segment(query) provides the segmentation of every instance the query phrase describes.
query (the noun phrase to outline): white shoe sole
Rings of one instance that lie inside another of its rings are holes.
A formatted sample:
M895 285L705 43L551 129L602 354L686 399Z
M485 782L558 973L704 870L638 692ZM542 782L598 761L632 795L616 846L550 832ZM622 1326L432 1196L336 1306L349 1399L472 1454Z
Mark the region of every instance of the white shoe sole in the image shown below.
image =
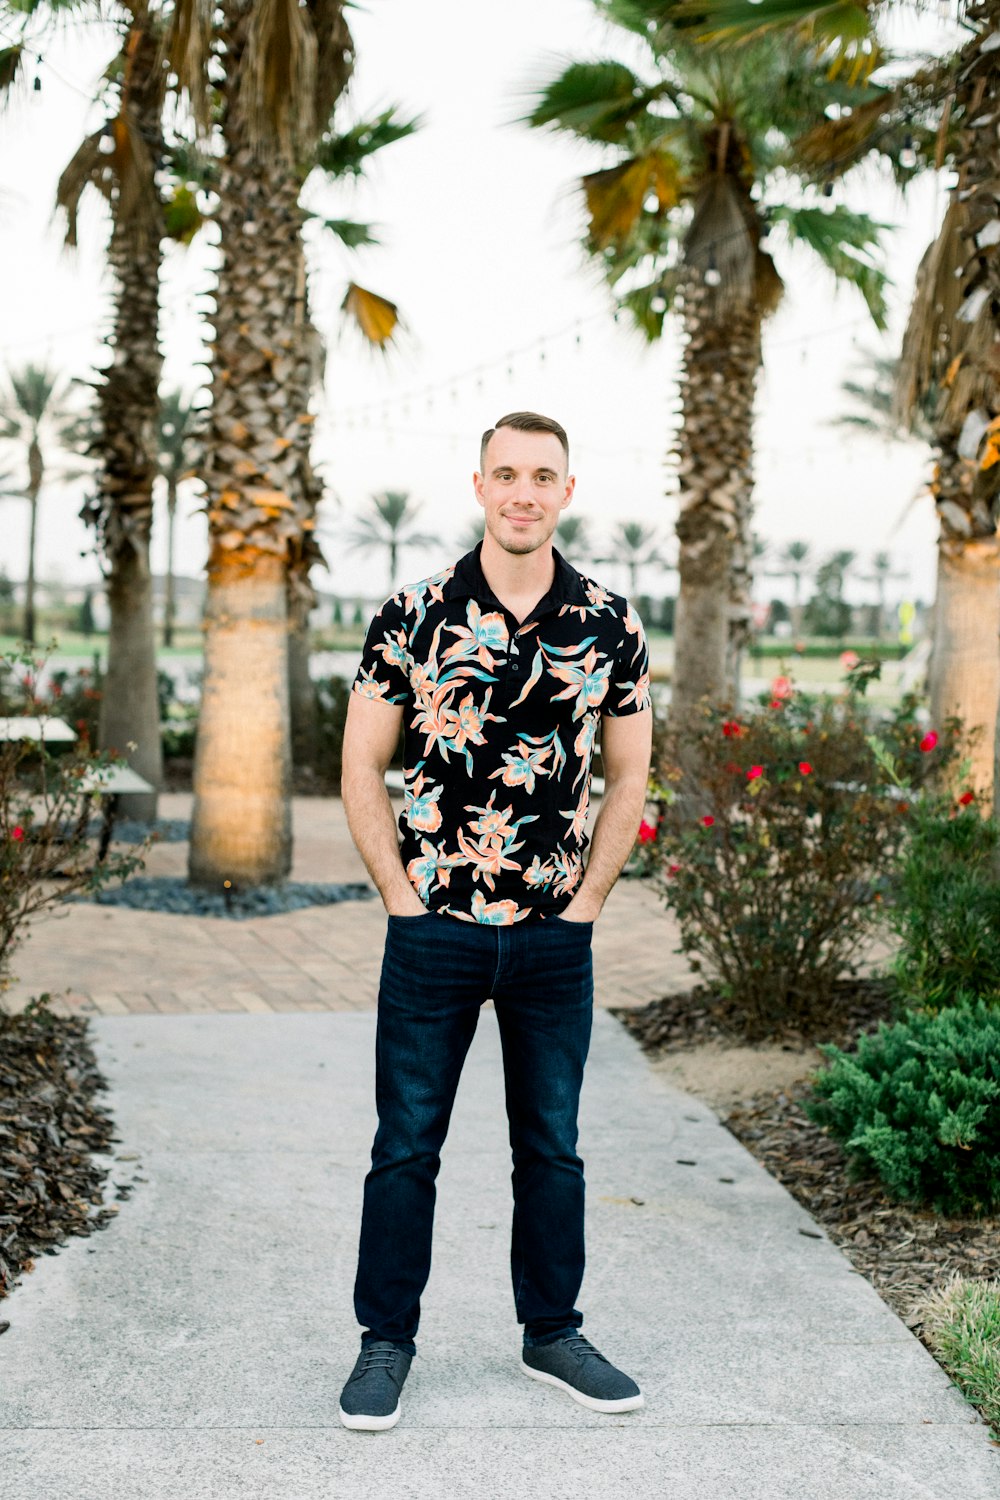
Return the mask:
M357 1414L346 1413L343 1408L339 1407L340 1420L345 1427L354 1430L383 1431L394 1427L399 1420L401 1413L401 1408L398 1403L393 1413L383 1416L379 1415Z
M605 1413L617 1413L644 1406L644 1398L641 1392L636 1395L613 1400L604 1400L586 1395L559 1377L534 1369L521 1360L520 1367L525 1374L534 1379L554 1386L564 1391L580 1404L590 1409Z

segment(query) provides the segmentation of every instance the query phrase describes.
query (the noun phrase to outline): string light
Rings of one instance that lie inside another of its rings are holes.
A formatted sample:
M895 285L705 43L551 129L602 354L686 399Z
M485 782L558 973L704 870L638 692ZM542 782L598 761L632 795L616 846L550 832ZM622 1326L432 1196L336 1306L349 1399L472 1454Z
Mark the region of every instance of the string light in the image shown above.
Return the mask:
M709 256L708 265L704 275L705 284L712 287L716 287L721 284L722 278L717 266L714 248L714 245L709 252Z
M914 170L917 165L917 155L913 145L913 134L908 130L905 136L903 145L898 156L899 165L905 170Z

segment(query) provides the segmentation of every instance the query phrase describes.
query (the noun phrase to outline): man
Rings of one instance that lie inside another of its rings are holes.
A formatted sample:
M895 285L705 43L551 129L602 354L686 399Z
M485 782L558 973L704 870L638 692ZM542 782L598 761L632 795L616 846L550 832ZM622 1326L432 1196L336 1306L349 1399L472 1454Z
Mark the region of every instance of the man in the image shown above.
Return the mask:
M363 1331L361 1353L341 1395L340 1416L346 1427L379 1430L397 1423L429 1270L436 1177L461 1069L484 1001L493 998L501 1038L513 1165L512 1280L517 1320L524 1325L521 1369L594 1410L617 1413L643 1404L641 1391L579 1332L583 1316L574 1305L584 1273L584 1176L576 1149L578 1102L592 1026L592 928L633 844L645 801L651 742L647 645L641 623L628 602L575 571L551 545L555 528L574 491L565 431L552 419L519 411L484 433L474 489L485 516L484 540L449 569L390 597L372 621L349 705L343 751L343 796L349 828L389 914L376 1021L376 1094L379 1122L365 1185L354 1306ZM605 790L584 871L592 750L600 726ZM397 829L383 779L403 725L405 804Z

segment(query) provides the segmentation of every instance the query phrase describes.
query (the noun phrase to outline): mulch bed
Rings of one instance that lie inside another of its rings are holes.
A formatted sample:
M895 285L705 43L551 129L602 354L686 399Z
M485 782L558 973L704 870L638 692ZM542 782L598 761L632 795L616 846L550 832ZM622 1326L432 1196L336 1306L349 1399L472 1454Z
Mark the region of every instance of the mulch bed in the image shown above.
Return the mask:
M811 1091L805 1079L788 1089L760 1092L719 1114L724 1124L813 1217L907 1325L921 1337L920 1305L954 1270L971 1279L1000 1277L1000 1218L948 1218L895 1203L887 1197L876 1178L853 1180L843 1147L807 1116L801 1104ZM703 987L689 993L673 995L633 1010L614 1012L652 1057L693 1048L708 1040L745 1045L748 1039L719 998ZM863 978L842 983L821 1029L790 1027L769 1038L796 1049L804 1043L832 1042L845 1050L894 1014L891 988L884 980Z
M87 1236L111 1222L119 1209L105 1198L103 1189L110 1167L94 1158L110 1152L115 1141L113 1120L94 1097L106 1088L87 1037L87 1019L55 1017L44 1013L13 1016L0 1012L0 1299L10 1296L22 1273L31 1273L39 1254L55 1254L70 1234ZM115 1198L128 1198L132 1184L115 1182ZM0 1334L11 1325L0 1318Z

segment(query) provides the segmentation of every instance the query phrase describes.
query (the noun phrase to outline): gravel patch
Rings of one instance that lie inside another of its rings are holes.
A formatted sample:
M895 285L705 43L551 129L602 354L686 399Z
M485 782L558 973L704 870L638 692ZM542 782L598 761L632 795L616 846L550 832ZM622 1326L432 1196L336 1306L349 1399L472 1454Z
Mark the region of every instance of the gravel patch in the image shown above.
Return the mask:
M328 905L344 901L372 899L375 895L374 888L364 882L342 883L291 882L275 887L234 888L230 891L205 890L191 886L183 877L159 876L155 877L135 876L115 888L107 888L91 895L78 895L69 899L181 915L229 918L239 920L285 913L313 906Z

